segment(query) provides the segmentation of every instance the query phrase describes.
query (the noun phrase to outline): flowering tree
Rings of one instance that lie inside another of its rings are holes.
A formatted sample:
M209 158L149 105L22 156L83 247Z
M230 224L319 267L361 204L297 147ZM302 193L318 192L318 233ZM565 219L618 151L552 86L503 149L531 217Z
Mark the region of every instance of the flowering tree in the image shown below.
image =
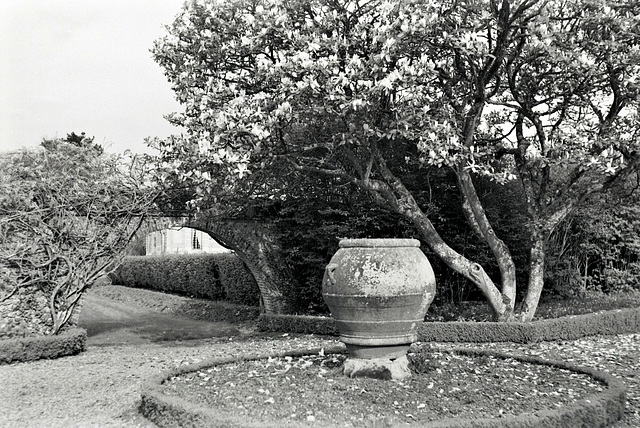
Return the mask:
M554 228L590 194L604 190L640 167L638 101L640 50L640 5L631 0L612 3L602 1L520 0L425 1L421 0L220 0L189 3L152 50L157 62L162 66L186 112L170 116L171 121L188 129L186 136L156 142L172 169L183 180L191 180L200 190L193 202L203 204L208 191L248 182L271 165L286 165L293 170L333 177L337 183L353 183L413 222L429 246L445 263L481 288L498 320L532 320L543 286L545 246ZM500 271L500 278L490 278L483 267L459 253L444 242L402 178L411 167L445 166L455 170L468 224L489 245ZM516 308L516 270L507 245L495 234L475 189L473 176L484 175L500 182L518 180L526 197L529 219L530 245L529 278L523 303Z
M0 158L0 290L0 337L24 334L56 334L73 320L84 292L100 277L110 273L117 266L126 246L134 235L157 196L156 192L146 184L146 162L135 158L127 160L105 154L89 141L79 145L60 140L48 140L43 143L44 148L5 154Z

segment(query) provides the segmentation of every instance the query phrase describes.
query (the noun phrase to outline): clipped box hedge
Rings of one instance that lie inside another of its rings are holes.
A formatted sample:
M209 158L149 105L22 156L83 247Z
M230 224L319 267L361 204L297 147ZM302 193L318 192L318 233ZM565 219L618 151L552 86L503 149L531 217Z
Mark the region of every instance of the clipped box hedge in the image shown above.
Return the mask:
M0 340L0 364L5 364L17 362L21 362L34 361L42 359L53 359L65 356L74 355L84 351L86 347L87 334L86 330L78 328L72 328L58 335L29 337Z
M597 335L610 335L640 332L640 308L631 308L536 321L527 323L519 322L508 323L488 322L423 322L418 329L418 340L424 342L471 342L475 343L492 342L504 342L527 343L560 340L573 340L583 337ZM338 335L333 318L320 317L285 315L261 314L258 325L262 331L279 331L311 334Z
M260 292L255 280L242 261L236 255L229 253L198 253L194 254L178 254L151 256L130 256L125 259L115 278L116 283L129 287L140 288L203 298L213 300L223 300L233 303L254 306L259 306Z
M334 322L333 318L328 317L310 316L305 316L278 314L271 314L261 313L258 319L258 329L267 332L285 332L306 334L337 335L339 334Z
M631 308L557 318L526 323L520 322L507 323L489 322L425 322L419 328L419 340L426 342L505 342L526 343L561 340L573 340L589 336L634 333L640 331L640 308Z
M623 417L626 400L626 389L623 383L609 374L590 368L578 367L566 362L545 360L535 356L516 356L494 351L466 349L457 349L449 352L466 355L489 356L505 359L509 358L533 364L546 365L586 375L605 384L607 388L574 403L541 411L502 418L482 418L472 419L454 418L437 420L419 426L434 428L595 428L609 426ZM249 420L226 411L190 401L178 396L167 394L162 390L162 384L173 377L200 370L243 360L247 361L286 356L298 357L302 355L317 354L320 349L309 349L284 352L277 352L217 358L179 367L146 380L142 387L140 411L147 418L162 427L238 427L273 428L302 427L316 425L284 420L276 424ZM327 354L345 352L338 347L324 350ZM395 424L390 426L408 426Z

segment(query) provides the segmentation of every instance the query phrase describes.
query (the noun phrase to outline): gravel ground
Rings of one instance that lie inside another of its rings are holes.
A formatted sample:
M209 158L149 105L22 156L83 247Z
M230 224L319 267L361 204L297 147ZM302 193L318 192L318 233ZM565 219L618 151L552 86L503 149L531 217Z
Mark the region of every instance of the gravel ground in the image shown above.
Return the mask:
M616 428L640 428L640 333L622 335L589 337L573 341L545 342L525 345L508 343L464 344L459 344L455 347L462 347L497 350L502 351L515 355L529 355L538 356L546 359L570 362L576 365L594 368L611 374L623 381L627 387L627 403L624 419L612 426ZM433 344L442 348L449 348L452 344Z
M12 428L55 427L152 427L156 426L137 413L142 382L149 377L178 366L224 355L262 352L270 350L298 349L335 345L335 341L308 336L303 338L282 337L278 338L256 338L249 340L206 340L122 346L89 347L87 351L77 356L0 366L0 427Z
M30 427L152 427L156 426L137 414L141 385L144 379L174 367L224 355L272 350L297 349L336 345L336 341L310 336L221 340L204 340L178 343L174 342L128 346L91 347L83 354L66 358L0 366L0 426L9 428ZM625 419L614 426L618 428L636 428L640 426L640 370L638 360L640 353L640 334L581 339L575 342L534 344L528 347L512 344L469 345L469 347L480 347L559 359L565 356L575 364L596 367L620 378L629 386L628 401ZM451 344L435 344L446 349Z
M354 428L404 425L421 426L428 422L448 418L496 418L546 410L571 404L603 390L603 384L586 375L539 364L532 364L512 359L452 354L422 346L409 353L409 361L415 372L411 377L393 382L366 378L348 378L342 374L344 354L334 354L262 359L254 361L233 362L173 377L163 385L162 391L167 395L178 396L206 408L215 409L245 420L255 420L273 427L283 423L326 428Z
M187 341L178 341L119 346L89 346L87 351L77 356L0 366L0 427L14 428L25 427L151 427L155 426L137 413L142 382L149 377L178 366L197 362L215 357L256 352L336 346L337 342L332 339L306 335L249 335L240 337ZM568 342L554 342L525 345L504 343L459 345L443 344L429 344L437 348L447 348L464 346L500 350L516 354L535 355L550 359L558 359L606 371L623 380L628 387L628 402L625 419L613 426L617 428L640 428L640 334L614 336L594 337Z

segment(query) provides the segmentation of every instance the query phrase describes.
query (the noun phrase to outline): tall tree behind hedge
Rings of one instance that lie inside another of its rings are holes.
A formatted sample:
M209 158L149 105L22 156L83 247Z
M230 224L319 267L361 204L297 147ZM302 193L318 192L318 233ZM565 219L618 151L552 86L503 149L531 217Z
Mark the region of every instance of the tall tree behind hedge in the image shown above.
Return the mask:
M552 236L547 280L550 292L566 296L579 296L589 291L614 292L640 290L640 191L640 173L636 175L607 193L590 199L589 204L580 208L557 229Z

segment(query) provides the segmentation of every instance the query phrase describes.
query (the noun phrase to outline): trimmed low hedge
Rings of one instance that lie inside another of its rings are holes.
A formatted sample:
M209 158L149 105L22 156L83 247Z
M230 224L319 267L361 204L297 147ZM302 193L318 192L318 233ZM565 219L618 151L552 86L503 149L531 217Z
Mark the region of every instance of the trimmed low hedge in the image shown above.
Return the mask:
M338 335L339 333L335 325L333 318L327 317L270 314L262 313L258 319L258 329L267 332L283 332L309 334L332 335Z
M0 340L0 364L6 364L16 362L20 362L35 361L41 359L51 359L78 354L86 349L87 331L76 327L60 334L51 336L41 336L9 339L5 340Z
M568 406L527 414L502 418L468 419L446 419L425 424L421 426L434 428L573 428L606 427L623 417L626 399L626 390L624 384L612 376L590 368L583 368L559 361L547 361L536 357L524 356L514 356L494 351L457 349L451 352L467 355L492 356L503 359L510 358L529 363L547 365L587 375L607 385L606 389ZM280 421L275 426L238 417L230 413L219 412L207 406L195 404L180 397L163 394L161 385L167 380L175 376L237 361L239 357L231 356L180 367L145 382L142 389L141 413L162 428L215 426L220 427L267 427L280 428L306 426L298 422ZM241 360L253 360L287 356L297 357L303 355L317 354L319 349L302 351L269 353L240 357ZM326 354L344 352L343 348L325 350Z
M544 341L565 340L573 340L589 336L634 333L640 331L640 308L631 308L543 320L526 323L519 322L509 323L484 322L480 323L469 322L435 323L423 323L419 329L419 337L421 341L456 342L507 342L528 343Z
M640 308L631 308L589 314L563 317L526 323L522 322L505 323L491 322L425 322L418 327L418 340L424 342L506 342L527 343L560 340L573 340L588 336L633 333L640 332ZM258 323L259 329L263 331L280 331L311 334L338 335L333 318L304 316L261 314Z
M129 287L140 288L198 297L214 300L224 300L232 303L253 306L259 306L260 292L255 280L240 258L233 254L227 253L214 254L210 253L199 253L195 254L175 254L156 256L131 256L126 258L114 278L116 283Z

